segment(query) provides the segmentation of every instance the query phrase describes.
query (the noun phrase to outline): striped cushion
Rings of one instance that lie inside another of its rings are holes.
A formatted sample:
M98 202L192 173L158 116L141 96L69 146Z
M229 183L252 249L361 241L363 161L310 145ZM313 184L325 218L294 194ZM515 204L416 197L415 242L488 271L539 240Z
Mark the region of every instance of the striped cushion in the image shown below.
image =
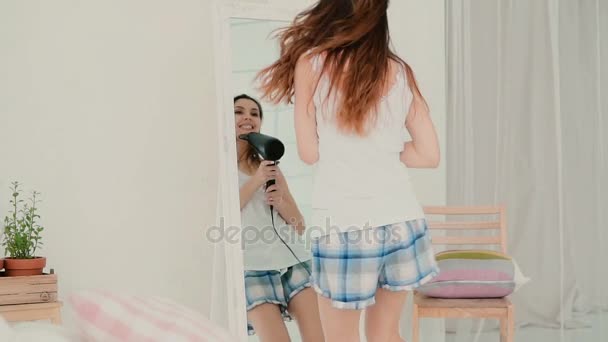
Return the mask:
M202 315L170 300L161 298L118 294L97 290L78 293L70 297L70 301L75 311L78 329L84 340L109 342L120 341L156 342L165 341L193 341L220 342L235 341L230 336Z
M507 296L514 292L517 284L515 279L516 267L515 263L510 256L495 251L479 250L457 250L438 253L436 257L440 270L439 275L430 282L416 290L430 297L445 298L499 298Z

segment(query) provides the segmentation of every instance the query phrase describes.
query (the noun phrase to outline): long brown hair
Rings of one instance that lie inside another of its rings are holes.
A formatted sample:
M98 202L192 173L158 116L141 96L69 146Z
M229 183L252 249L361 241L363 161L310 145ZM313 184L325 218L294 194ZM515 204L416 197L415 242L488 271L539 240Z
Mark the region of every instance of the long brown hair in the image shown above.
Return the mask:
M257 169L261 162L259 155L251 145L247 143L244 153L244 157L241 161L240 158L237 162L243 161L247 163L247 166L251 169ZM235 105L239 99L245 99L249 100L253 102L257 105L259 112L260 121L264 120L263 119L263 110L261 105L259 101L252 97L246 94L240 94L242 95L235 96L233 100ZM239 158L242 156L238 156Z
M361 135L365 134L368 120L376 118L376 110L388 82L391 62L396 62L405 69L409 86L416 95L423 99L411 67L391 50L387 12L389 0L320 0L316 5L296 16L291 26L279 31L278 36L281 51L280 58L274 63L260 72L258 78L263 98L275 103L283 102L292 103L295 91L294 86L295 68L299 58L309 52L313 55L324 55L324 63L321 74L327 72L330 78L330 93L340 90L342 95L338 106L337 121L340 128L347 132L353 132Z

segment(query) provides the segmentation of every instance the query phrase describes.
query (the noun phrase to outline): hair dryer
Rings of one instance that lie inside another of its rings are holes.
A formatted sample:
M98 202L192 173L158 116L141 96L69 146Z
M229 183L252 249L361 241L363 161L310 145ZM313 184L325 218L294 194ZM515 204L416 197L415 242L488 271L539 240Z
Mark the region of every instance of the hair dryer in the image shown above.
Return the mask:
M251 132L251 133L240 135L239 138L248 142L264 160L272 161L276 163L283 155L285 151L285 148L282 142L276 138L270 136L255 132ZM275 184L275 180L270 180L266 184L266 188L274 184Z

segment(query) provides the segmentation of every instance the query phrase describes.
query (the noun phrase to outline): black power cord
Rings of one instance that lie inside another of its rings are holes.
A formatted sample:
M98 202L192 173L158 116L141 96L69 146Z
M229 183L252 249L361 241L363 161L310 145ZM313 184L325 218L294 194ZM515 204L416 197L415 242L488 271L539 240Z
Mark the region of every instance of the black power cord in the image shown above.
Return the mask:
M270 205L270 211L272 223L273 228L277 236L281 241L288 249L294 257L298 262L300 264L304 263L296 256L296 255L290 247L280 235L277 230L275 225L274 218L274 210L273 205ZM304 268L311 277L311 273L306 266Z

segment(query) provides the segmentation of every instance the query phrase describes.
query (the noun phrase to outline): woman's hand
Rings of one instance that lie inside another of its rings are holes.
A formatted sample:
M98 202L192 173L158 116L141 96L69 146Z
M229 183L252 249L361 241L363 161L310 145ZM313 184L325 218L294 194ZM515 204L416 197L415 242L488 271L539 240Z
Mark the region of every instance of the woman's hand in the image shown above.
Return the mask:
M266 189L265 200L266 200L266 204L274 206L279 206L283 204L284 194L285 194L284 189L280 184L281 183L277 182Z
M286 180L284 176L278 166L273 166L276 170L275 174L275 184L269 186L266 190L266 204L276 206L283 204L283 201L286 196L288 189Z
M275 207L280 216L300 234L304 233L305 226L304 219L291 193L286 179L280 169L277 167L276 183L266 189L266 203Z
M415 94L406 121L406 128L410 133L412 140L405 143L403 151L401 152L400 159L408 168L434 168L438 167L440 160L440 153L438 137L427 106L423 99Z
M267 181L277 178L278 170L278 166L274 165L273 166L274 162L263 160L258 168L253 177L257 186L260 187L266 184Z
M278 168L273 162L269 161L262 161L256 171L251 177L240 189L240 203L241 211L253 197L256 192L260 190L269 180L276 179L279 173Z

